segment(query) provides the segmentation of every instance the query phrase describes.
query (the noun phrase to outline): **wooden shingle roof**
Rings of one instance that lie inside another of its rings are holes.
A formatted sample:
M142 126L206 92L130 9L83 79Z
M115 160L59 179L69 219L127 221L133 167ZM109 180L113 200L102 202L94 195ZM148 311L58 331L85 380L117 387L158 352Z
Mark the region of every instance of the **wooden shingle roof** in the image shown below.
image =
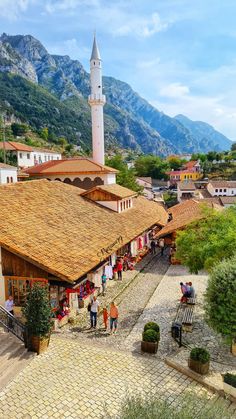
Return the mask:
M124 199L130 197L136 196L137 194L137 192L135 192L127 188L117 184L111 184L107 185L100 185L93 188L89 190L86 190L83 194L84 196L89 195L92 193L90 192L99 191L104 192L110 194L119 199Z
M190 199L180 203L168 209L168 213L172 215L172 220L167 223L162 230L159 231L156 236L158 238L163 237L176 231L182 229L192 222L202 219L207 216L204 211L204 206L213 209L221 209L219 205L218 205L213 202L202 200L198 201L194 199Z
M167 218L167 213L161 206L142 197L133 198L133 207L122 214L117 213L99 205L80 196L81 191L77 188L63 183L44 180L36 180L7 185L3 185L0 189L0 246L58 277L69 282L73 282L86 273L119 248L155 224L165 225ZM105 253L101 253L101 249L106 249ZM121 236L122 242L116 240Z

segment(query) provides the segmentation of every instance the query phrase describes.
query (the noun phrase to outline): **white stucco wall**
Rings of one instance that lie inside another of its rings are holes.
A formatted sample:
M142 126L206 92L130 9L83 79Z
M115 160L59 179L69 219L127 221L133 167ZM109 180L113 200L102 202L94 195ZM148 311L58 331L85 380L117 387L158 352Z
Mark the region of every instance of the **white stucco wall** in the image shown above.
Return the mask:
M35 150L30 152L22 151L17 151L17 158L18 166L21 167L31 167L35 165L36 164L44 163L45 161L54 160L60 160L61 158L61 153L52 153L49 151L47 152L43 151Z
M236 196L236 184L234 188L228 188L217 186L215 186L213 187L210 182L207 186L207 189L212 196ZM216 193L216 189L218 190Z
M118 204L119 200L118 202L116 201L97 201L98 204L99 202L99 204L104 206L114 211L118 212Z
M0 184L14 183L17 182L17 168L14 169L0 168Z

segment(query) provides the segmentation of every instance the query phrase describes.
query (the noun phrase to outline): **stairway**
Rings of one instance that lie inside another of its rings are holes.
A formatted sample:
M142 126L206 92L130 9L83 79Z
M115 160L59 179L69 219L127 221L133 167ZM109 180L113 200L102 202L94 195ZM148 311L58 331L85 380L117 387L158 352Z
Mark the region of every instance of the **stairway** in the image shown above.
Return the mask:
M23 343L11 333L6 331L0 326L0 391L26 366L35 355L34 353L28 352Z

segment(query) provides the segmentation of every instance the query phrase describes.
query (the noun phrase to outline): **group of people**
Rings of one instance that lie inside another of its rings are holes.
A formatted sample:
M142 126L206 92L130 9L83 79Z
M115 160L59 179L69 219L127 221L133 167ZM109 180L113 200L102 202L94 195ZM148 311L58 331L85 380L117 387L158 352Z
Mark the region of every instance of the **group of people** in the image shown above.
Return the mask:
M157 241L153 239L152 239L150 244L151 248L151 252L152 254L156 254L156 250L158 246L159 247L161 251L161 255L165 254L164 253L165 243L163 238L161 238Z
M110 333L116 333L117 329L118 321L118 315L119 317L118 309L114 302L111 302L110 307L109 314L107 307L103 307L103 321L105 330L109 329L108 328L108 320L110 317ZM89 304L88 307L88 311L90 311L90 318L91 326L90 328L96 329L97 325L97 319L100 306L99 302L96 297L95 295L92 300Z
M192 282L186 282L185 284L182 282L180 282L181 292L182 293L181 302L186 302L187 300L187 298L194 298L195 296L195 290L192 284Z

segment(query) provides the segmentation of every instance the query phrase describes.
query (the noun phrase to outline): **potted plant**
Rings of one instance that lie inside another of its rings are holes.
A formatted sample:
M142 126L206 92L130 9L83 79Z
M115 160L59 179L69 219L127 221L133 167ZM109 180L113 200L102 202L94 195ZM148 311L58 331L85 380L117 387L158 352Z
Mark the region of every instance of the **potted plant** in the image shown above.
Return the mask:
M227 373L223 375L223 386L225 393L226 393L236 398L236 376L235 374Z
M151 353L157 353L158 345L160 338L160 329L157 323L153 322L149 322L144 326L144 330L142 336L141 346L141 350L144 352Z
M25 306L23 309L23 313L25 317L28 337L28 350L32 350L39 354L45 351L49 345L51 326L51 308L50 304L49 299L48 287L39 283L35 283L28 294Z
M209 352L206 349L197 347L192 349L190 353L190 357L188 361L188 364L189 368L198 373L202 375L206 375L209 371L210 360L210 356Z

